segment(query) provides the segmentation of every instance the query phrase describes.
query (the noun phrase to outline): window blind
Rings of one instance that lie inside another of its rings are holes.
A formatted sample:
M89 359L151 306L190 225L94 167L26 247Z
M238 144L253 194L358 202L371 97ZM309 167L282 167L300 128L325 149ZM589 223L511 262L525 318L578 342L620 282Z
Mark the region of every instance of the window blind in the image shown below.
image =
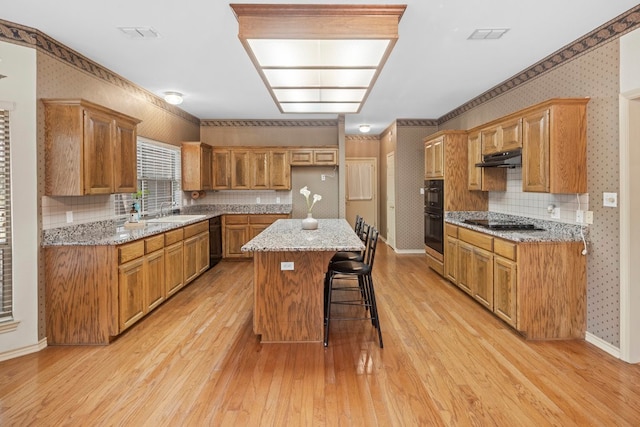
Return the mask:
M139 139L137 145L137 162L138 188L142 191L141 210L143 214L155 213L160 211L161 206L167 207L172 203L177 207L181 198L181 165L180 148L164 144Z
M11 187L10 176L9 111L0 109L0 279L2 282L0 285L0 321L4 320L8 320L12 318L13 299L12 296L12 262L11 239Z

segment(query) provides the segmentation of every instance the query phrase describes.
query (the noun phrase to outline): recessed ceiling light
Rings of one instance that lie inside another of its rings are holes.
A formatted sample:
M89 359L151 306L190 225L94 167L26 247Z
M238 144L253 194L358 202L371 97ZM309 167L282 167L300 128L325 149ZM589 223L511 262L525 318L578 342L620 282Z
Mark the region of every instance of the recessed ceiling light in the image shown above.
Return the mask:
M499 29L495 28L493 29L477 29L467 38L470 40L479 40L498 39L502 37L510 29L506 28L501 28Z
M181 93L173 91L169 91L171 92L165 92L164 95L164 100L168 103L174 105L178 105L182 103L183 101L183 96Z
M118 27L118 29L128 37L130 38L143 39L159 38L160 34L156 30L151 27Z
M360 110L398 38L398 25L406 6L402 5L333 5L299 4L230 4L239 22L239 38L275 102L282 113L356 113Z

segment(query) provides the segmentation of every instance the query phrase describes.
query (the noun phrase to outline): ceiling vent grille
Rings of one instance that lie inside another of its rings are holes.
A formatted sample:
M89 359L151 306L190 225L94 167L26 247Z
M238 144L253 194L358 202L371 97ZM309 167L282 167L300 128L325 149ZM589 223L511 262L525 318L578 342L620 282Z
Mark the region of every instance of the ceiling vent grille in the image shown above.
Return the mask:
M495 28L493 29L477 29L467 38L470 40L491 40L500 39L510 29L506 28Z
M118 27L119 30L129 38L136 39L148 39L159 38L160 34L156 30L151 27Z

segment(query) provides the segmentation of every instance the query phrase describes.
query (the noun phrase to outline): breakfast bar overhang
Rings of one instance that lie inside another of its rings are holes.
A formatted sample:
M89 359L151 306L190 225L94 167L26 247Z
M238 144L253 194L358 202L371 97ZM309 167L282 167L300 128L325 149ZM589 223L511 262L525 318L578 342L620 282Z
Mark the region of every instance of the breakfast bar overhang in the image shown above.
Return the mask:
M345 219L319 219L317 230L303 230L301 219L280 219L274 223L242 247L242 252L253 252L254 274L254 302L253 325L254 334L261 335L261 342L321 342L323 338L323 290L325 273L331 257L338 251L359 251L364 249L364 245Z

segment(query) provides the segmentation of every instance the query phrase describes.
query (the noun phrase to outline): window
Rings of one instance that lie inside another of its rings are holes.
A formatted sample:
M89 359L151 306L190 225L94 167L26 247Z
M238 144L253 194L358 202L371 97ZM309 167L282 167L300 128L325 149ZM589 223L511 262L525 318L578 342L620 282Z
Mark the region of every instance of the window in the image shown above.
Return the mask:
M165 208L165 213L171 204L174 208L180 206L181 196L181 165L180 148L138 137L137 148L137 157L138 199L140 206L140 214L145 215L151 215L160 212L161 207ZM116 195L116 215L127 214L130 210L136 195L126 194Z
M9 112L5 110L0 109L0 281L0 321L12 319L12 262L11 239L11 198L10 165L9 136Z

